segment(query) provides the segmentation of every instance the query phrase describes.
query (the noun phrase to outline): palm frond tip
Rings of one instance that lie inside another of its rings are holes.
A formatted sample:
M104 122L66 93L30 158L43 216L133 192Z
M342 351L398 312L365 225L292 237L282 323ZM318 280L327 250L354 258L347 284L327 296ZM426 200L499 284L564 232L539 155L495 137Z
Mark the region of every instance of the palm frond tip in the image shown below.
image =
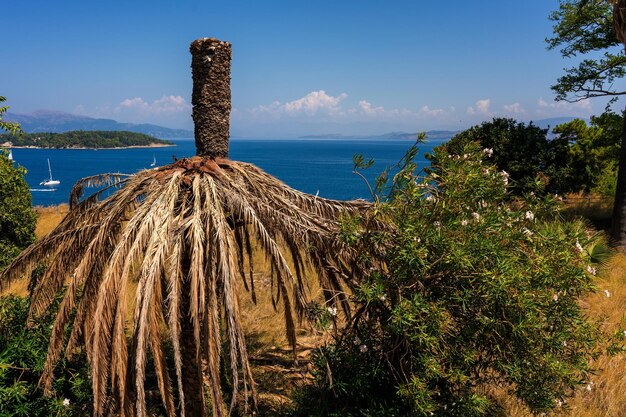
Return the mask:
M295 350L294 310L301 319L308 303L305 270L315 271L328 299L347 310L349 306L342 285L342 272L353 256L334 237L341 214L365 210L370 204L364 201L341 202L311 196L292 189L253 165L229 160L194 157L126 178L111 176L83 180L74 188L72 210L55 230L22 253L0 277L0 283L26 275L41 261L48 263L48 270L33 291L31 317L36 317L46 311L60 291L65 290L51 336L47 360L41 382L48 388L53 378L54 363L64 354L70 357L79 344L84 344L91 365L94 396L94 414L98 416L113 412L125 415L146 416L144 382L146 361L151 351L164 408L169 415L176 413L175 394L179 402L178 413L184 415L183 365L186 359L182 351L183 327L192 327L197 363L202 363L215 416L227 415L219 385L221 335L227 338L233 386L231 410L239 398L255 398L254 383L248 360L240 316L238 296L242 284L256 299L253 273L244 274L245 260L251 265L253 239L271 262L273 286L284 306L287 337ZM131 342L128 346L125 334L127 318L125 298L130 279L138 281ZM83 189L91 183L122 187L104 199L100 193L79 202ZM174 355L173 378L164 359L163 343L170 338ZM72 330L68 341L64 340L64 328L69 325ZM284 252L289 253L292 269Z

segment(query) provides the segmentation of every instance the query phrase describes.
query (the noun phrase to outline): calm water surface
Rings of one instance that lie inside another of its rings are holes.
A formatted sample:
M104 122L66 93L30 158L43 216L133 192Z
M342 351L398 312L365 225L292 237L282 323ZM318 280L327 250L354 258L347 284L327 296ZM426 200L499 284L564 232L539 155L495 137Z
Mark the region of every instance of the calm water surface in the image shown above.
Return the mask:
M366 159L375 158L375 166L366 173L371 182L386 167L394 166L413 143L407 140L335 139L278 140L260 139L231 139L230 158L255 164L294 188L310 194L318 193L322 197L337 199L371 198L363 180L353 173L353 154L362 154ZM116 172L131 174L149 168L155 157L158 166L170 164L174 155L179 158L192 156L196 153L193 140L175 140L175 147L109 150L73 150L13 149L14 160L28 170L26 178L32 190L33 205L47 206L67 202L71 188L80 178L101 173ZM62 181L55 191L39 191L47 188L38 184L48 177L47 158L51 161L53 178ZM428 165L422 155L444 141L439 140L420 145L419 166Z

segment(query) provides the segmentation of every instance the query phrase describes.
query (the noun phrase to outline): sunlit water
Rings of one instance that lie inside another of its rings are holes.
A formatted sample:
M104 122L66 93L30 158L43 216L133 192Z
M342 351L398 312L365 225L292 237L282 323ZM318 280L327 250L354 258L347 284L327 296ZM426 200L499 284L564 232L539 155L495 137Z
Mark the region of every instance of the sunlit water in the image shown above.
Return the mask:
M322 197L345 200L359 198L371 199L368 188L363 179L353 173L353 155L362 154L365 159L373 158L376 164L365 173L370 182L384 169L396 165L412 144L410 140L331 139L273 140L263 139L232 139L230 145L230 159L251 162L296 189ZM26 178L32 191L33 205L47 206L67 202L71 188L79 178L102 173L123 173L132 174L149 167L155 158L158 167L172 162L174 154L177 158L193 156L195 152L194 140L175 140L176 146L172 147L110 150L81 150L13 149L13 158L28 171ZM416 162L422 167L428 164L423 155L444 140L436 140L419 146L420 152ZM53 191L39 183L49 177L47 162L49 157L51 165L53 178L61 182Z

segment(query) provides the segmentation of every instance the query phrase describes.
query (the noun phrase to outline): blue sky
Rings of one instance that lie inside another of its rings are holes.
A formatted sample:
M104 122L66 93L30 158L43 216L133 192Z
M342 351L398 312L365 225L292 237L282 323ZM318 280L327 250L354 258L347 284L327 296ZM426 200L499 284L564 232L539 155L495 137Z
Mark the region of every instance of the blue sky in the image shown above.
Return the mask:
M137 123L147 122L172 127L191 128L190 107L191 85L189 43L198 37L216 37L233 43L232 84L233 109L231 131L234 136L285 137L313 133L375 134L398 130L461 129L495 116L511 116L523 121L560 116L583 116L601 113L606 102L600 99L573 104L554 102L550 87L570 62L564 61L557 51L547 51L544 39L552 34L548 14L558 7L558 0L412 1L212 1L40 1L25 0L6 2L0 6L3 31L0 64L0 95L6 96L12 112L25 113L44 108Z

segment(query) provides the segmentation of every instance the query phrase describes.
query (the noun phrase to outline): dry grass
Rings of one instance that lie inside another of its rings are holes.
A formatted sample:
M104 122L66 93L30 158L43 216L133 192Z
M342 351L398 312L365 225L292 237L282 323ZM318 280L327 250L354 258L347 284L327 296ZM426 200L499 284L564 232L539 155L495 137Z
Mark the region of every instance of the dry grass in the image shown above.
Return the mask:
M66 204L62 204L57 206L41 207L40 206L33 208L37 214L37 223L35 233L38 240L53 230L61 221L69 211L69 206Z
M564 200L565 213L574 217L582 217L588 220L598 229L608 229L610 226L613 207L613 199L598 194L584 195L582 192L577 194L569 194Z
M62 204L57 206L41 207L42 206L33 207L37 215L37 222L35 232L36 238L40 239L54 229L61 221L69 211L69 206L66 204ZM17 279L19 280L12 281L2 293L5 294L11 294L21 296L26 296L28 293L28 283L26 279Z

